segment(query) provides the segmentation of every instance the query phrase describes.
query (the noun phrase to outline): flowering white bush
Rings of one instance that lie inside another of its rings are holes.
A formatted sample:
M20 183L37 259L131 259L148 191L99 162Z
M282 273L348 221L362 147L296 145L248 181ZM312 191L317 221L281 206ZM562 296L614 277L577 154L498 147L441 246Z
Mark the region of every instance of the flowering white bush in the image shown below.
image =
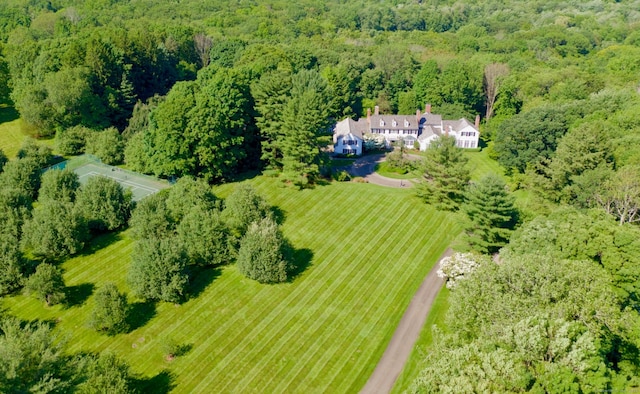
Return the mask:
M439 269L436 274L447 281L446 286L450 289L455 287L457 280L464 278L465 274L468 274L474 271L480 264L481 256L470 253L456 253L451 256L446 257L441 260Z

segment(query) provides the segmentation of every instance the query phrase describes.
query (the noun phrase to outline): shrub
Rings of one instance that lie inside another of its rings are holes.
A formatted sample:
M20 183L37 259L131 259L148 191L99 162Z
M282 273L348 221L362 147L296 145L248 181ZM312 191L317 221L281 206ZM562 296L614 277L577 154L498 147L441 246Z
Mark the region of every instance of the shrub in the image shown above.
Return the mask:
M253 222L249 227L247 232L241 241L237 260L238 270L247 277L262 283L275 283L282 282L287 280L287 264L283 256L284 241L277 224L271 218L267 217L257 222Z

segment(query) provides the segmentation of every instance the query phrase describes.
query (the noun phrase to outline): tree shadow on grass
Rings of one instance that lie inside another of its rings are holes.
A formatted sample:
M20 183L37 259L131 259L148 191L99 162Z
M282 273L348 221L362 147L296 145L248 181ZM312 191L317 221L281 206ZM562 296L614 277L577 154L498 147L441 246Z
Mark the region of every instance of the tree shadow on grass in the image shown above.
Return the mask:
M165 370L153 377L149 378L142 378L134 379L131 385L134 392L141 393L168 394L176 386L174 382L175 379L171 371Z
M127 317L126 321L129 328L128 332L131 332L146 325L156 314L156 303L148 301L146 302L138 302L130 304L130 308Z
M0 123L10 122L19 118L19 114L15 108L10 106L4 106L0 105Z
M282 208L276 206L272 206L268 208L274 220L278 225L281 225L285 222L286 218L286 212L281 209Z
M217 278L221 275L221 269L218 267L197 267L191 267L190 275L191 280L188 287L186 300L196 298L203 293L208 286Z
M292 282L296 278L312 265L313 253L310 249L302 248L304 249L297 249L291 245L289 241L285 241L284 250L284 254L286 259L289 263L288 282Z
M65 308L70 308L75 306L79 306L85 303L87 299L91 296L94 290L95 286L93 283L83 283L78 285L66 287L65 290L65 297L64 304Z
M122 235L118 232L110 232L98 235L94 238L90 240L80 252L77 256L86 256L91 255L102 249L107 247L116 242L122 240Z

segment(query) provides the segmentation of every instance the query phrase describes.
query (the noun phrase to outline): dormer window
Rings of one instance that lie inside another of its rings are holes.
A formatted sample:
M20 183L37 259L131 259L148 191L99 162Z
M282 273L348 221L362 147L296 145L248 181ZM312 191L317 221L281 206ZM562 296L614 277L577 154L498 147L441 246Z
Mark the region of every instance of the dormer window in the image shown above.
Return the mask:
M397 123L395 119L392 121L392 126L395 127L397 126Z
M381 127L385 125L385 124L384 120L380 119L380 125Z
M405 119L404 122L404 127L406 127L404 128L409 127L409 121Z

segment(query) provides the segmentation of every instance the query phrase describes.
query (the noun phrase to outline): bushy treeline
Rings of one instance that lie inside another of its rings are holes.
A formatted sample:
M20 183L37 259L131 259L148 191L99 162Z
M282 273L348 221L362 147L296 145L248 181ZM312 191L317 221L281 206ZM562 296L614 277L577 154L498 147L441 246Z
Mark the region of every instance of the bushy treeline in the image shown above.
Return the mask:
M28 291L35 294L48 304L59 303L64 297L64 285L60 275L48 263L56 263L69 256L79 253L94 234L120 229L126 225L133 205L130 192L125 190L117 182L105 177L94 177L81 186L77 174L67 170L50 170L42 173L42 169L51 163L53 158L50 148L28 141L18 153L18 158L7 162L0 170L0 217L3 224L0 230L0 295L11 293L26 285Z
M63 337L44 322L36 322L26 323L10 317L1 317L0 322L0 354L4 354L0 361L0 391L7 393L37 392L44 393L69 392L86 393L134 393L139 385L145 382L131 373L128 365L111 353L70 355Z
M188 294L190 281L204 269L218 268L226 264L236 262L239 271L249 278L262 283L276 283L286 281L292 269L292 262L287 257L287 245L269 207L251 186L240 185L224 200L220 200L213 194L209 185L201 180L183 177L166 193L162 192L144 199L138 205L131 218L131 227L136 243L128 276L128 281L133 292L142 299L175 302L183 300Z
M116 163L124 159L140 170L167 177L187 175L201 176L211 181L222 181L245 169L266 168L284 172L286 180L302 186L316 178L323 164L322 152L331 122L346 116L361 116L366 108L378 105L383 113L411 113L431 102L433 111L448 118L473 117L480 112L487 121L486 135L502 139L500 128L511 129L516 125L500 123L518 113L536 109L542 102L569 103L585 99L604 88L633 87L638 69L634 59L639 52L634 9L627 3L567 4L555 2L526 3L517 1L465 4L458 2L345 2L307 0L296 4L206 1L166 2L90 1L62 0L42 3L11 0L0 7L1 75L0 97L14 102L28 130L35 135L60 135L68 152L84 150L77 126L100 131L114 127L120 133L98 132L86 149ZM551 115L561 125L550 128L550 140L534 150L552 149L561 129L571 126ZM523 170L524 163L510 161L506 153L505 165ZM504 152L515 147L501 147L497 139L497 151ZM122 156L125 144L130 155ZM535 120L534 113L524 121Z

